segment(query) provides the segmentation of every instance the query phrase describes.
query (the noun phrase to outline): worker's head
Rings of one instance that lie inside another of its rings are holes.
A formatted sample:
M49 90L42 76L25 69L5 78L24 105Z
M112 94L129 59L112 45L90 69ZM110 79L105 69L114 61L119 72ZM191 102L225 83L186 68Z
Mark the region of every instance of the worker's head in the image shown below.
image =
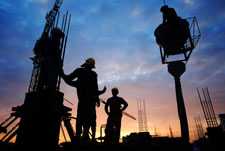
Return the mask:
M93 69L91 68L95 68L95 59L93 58L88 58L85 62L85 63L80 66L85 67L87 67Z
M164 13L169 9L168 5L165 5L160 8L160 12Z
M112 88L111 92L112 90L112 95L115 96L116 96L120 93L119 92L118 88L114 87L116 88Z
M171 8L166 5L165 5L161 7L160 10L164 16L165 18L166 19L170 21L171 20L173 20L177 18L178 17L176 12L174 8Z

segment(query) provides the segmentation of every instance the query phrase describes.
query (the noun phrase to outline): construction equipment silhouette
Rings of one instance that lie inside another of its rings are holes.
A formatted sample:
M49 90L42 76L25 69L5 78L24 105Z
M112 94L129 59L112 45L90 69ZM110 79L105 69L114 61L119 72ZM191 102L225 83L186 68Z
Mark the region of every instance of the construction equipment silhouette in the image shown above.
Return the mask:
M9 142L15 137L18 131L19 122L18 120L22 115L23 110L23 106L12 107L12 112L8 118L3 121L0 125L0 134L3 133L2 137L0 140L0 141ZM64 125L71 140L71 141L74 139L75 133L71 124L71 119L76 119L76 117L71 116L71 113L69 113L72 109L68 107L64 106L64 113L62 117L62 121L63 121L60 126L65 140L66 140L65 133L62 125L64 122ZM69 100L64 98L64 100L71 104L72 104Z
M212 128L217 127L219 126L216 116L213 106L211 98L209 92L208 88L202 88L202 95L201 95L199 90L197 87L197 92L199 99L204 115L206 122L208 127Z
M137 101L138 115L138 126L139 132L148 132L148 126L147 122L148 124L147 120L146 107L145 100L139 100Z
M168 64L168 72L174 77L175 85L176 97L178 113L180 123L181 135L184 143L189 143L189 132L187 116L184 101L180 79L183 74L186 70L186 65L194 49L199 41L201 35L200 31L196 17L192 17L187 19L184 19L177 15L176 10L171 7L166 6L164 0L164 5L160 9L161 14L162 12L163 21L155 30L154 34L156 39L156 41L159 46L162 64Z
M56 0L51 10L47 13L43 32L40 37L36 42L33 50L34 56L30 58L33 62L33 69L29 86L23 105L12 108L12 113L6 120L1 123L0 128L0 132L6 134L0 139L5 142L10 142L16 135L16 139L15 143L22 146L30 149L35 146L41 148L48 146L53 149L58 145L60 129L63 121L71 140L74 138L74 132L70 122L74 117L72 117L70 112L72 109L63 105L65 95L59 91L61 82L60 71L63 65L68 37L70 28L71 16L67 10L66 14L61 15L59 10L64 0ZM58 25L60 21L62 25ZM38 143L42 140L41 144Z

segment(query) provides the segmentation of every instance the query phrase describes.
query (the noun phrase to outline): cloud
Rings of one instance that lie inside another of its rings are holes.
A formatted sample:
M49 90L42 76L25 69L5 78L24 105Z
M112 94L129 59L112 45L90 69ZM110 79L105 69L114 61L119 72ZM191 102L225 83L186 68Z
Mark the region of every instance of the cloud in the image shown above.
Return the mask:
M194 5L194 0L184 0L184 3L190 5Z
M6 0L1 0L0 3L0 10L3 11L7 11L11 9L13 7L11 3Z
M46 4L50 1L48 0L25 0L29 3L33 3Z

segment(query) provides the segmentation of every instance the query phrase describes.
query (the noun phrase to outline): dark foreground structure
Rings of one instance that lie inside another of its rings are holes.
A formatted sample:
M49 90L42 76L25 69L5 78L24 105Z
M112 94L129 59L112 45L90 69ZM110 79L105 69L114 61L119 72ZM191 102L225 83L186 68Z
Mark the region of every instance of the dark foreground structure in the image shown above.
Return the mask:
M169 138L156 138L156 139L151 142L153 143L128 143L112 144L96 143L84 144L64 143L57 147L56 151L91 151L95 150L102 151L108 150L107 151L132 151L148 150L157 151L170 151L168 150L177 151L181 150L184 151L191 151L191 145L185 145L180 143L175 139L170 140ZM8 151L15 151L20 150L20 147L15 145L16 144L8 144L2 143L1 146L1 150ZM50 150L48 147L41 149L46 151ZM30 150L36 150L35 147Z
M198 140L191 144L183 144L181 138L158 137L150 137L149 135L136 133L132 133L132 134L124 138L123 139L123 143L116 144L94 143L82 143L78 144L76 143L66 142L59 145L58 146L55 150L56 151L91 151L95 150L102 151L143 151L147 150L150 151L224 151L224 143L220 144L219 146L213 143L210 139L204 138ZM0 150L3 151L16 151L21 150L20 146L10 143L1 142L0 145ZM52 150L47 148L49 147L47 145L46 147L41 149L42 150L50 151ZM37 150L35 146L30 150Z

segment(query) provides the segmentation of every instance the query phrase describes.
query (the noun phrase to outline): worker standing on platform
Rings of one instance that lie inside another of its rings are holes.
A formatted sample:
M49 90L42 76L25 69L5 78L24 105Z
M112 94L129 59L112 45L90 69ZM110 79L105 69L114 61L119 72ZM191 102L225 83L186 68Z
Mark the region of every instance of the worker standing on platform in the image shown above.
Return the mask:
M184 49L185 46L184 45L190 35L189 28L189 24L186 19L182 19L182 18L178 16L174 8L171 8L166 5L163 5L160 10L162 14L163 19L163 23L158 26L155 31L154 34L156 38L156 42L165 49L165 51L169 54L177 53L175 52L178 50Z

